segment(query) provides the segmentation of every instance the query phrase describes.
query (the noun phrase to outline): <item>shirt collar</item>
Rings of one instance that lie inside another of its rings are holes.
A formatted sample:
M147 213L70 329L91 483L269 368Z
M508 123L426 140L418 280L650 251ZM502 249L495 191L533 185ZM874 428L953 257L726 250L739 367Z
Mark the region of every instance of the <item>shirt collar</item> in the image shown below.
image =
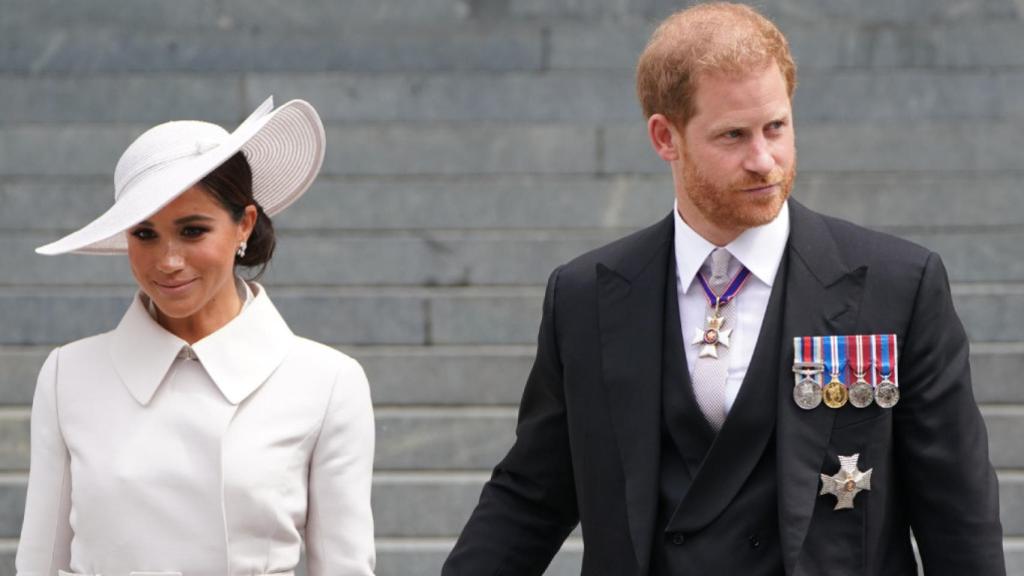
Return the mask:
M788 239L790 226L788 201L785 201L776 218L763 225L747 229L725 247L735 259L749 270L754 277L770 287L773 285ZM716 246L695 232L681 217L676 203L673 208L675 253L677 274L684 291L688 291L701 267Z
M253 296L247 300L239 314L221 328L191 346L191 350L225 398L232 404L238 404L259 387L281 363L287 354L295 337L260 285L253 283ZM110 351L115 369L130 392L141 404L148 405L182 349L188 344L159 325L149 314L144 296L139 292L114 332Z

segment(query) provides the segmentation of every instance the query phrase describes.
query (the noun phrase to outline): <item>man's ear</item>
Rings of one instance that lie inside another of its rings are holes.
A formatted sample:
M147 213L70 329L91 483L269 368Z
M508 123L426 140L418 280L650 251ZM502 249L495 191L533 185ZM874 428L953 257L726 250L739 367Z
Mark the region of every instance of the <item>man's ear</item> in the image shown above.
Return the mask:
M660 158L667 162L678 161L682 156L682 136L673 123L665 116L661 114L653 114L648 120L647 127L650 140L653 148Z

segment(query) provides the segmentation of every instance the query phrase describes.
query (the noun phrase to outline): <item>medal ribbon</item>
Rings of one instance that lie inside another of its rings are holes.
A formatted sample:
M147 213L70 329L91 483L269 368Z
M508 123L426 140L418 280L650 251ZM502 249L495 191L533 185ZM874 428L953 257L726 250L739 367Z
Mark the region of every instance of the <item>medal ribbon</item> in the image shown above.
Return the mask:
M879 372L883 379L888 379L894 383L896 378L889 378L894 375L892 372L892 366L894 365L895 343L895 335L880 335L880 361Z
M717 310L721 306L729 303L736 295L740 290L750 275L750 271L743 266L736 276L721 295L717 295L711 288L702 273L698 273L698 278L710 305Z
M846 341L845 337L830 336L823 338L825 346L824 354L825 366L828 370L833 380L840 380L839 375L846 363L847 358Z
M848 350L852 350L856 353L850 355L850 367L853 373L855 381L861 381L865 379L865 375L868 368L865 364L864 351L864 345L865 336L859 336L851 335L846 337Z
M877 341L876 343L877 336L873 334L870 336L871 356L871 366L874 367L878 366L878 358ZM878 370L871 370L872 379L871 384L873 388L877 388L878 380Z

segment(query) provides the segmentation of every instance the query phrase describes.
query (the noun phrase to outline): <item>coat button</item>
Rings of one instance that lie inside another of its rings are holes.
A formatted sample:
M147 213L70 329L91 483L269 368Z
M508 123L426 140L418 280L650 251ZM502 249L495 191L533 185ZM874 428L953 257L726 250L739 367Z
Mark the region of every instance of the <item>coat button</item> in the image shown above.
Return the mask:
M676 532L671 534L671 541L673 545L680 546L685 542L685 535L679 532Z
M754 535L756 536L751 536L749 539L750 546L755 549L757 549L760 547L761 543L758 536Z

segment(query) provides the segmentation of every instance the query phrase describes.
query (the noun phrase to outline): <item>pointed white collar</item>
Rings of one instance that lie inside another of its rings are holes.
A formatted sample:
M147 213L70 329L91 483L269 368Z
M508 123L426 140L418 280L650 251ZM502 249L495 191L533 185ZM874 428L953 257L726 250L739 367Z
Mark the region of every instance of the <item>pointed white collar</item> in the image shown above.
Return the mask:
M751 272L754 277L770 287L773 285L788 239L790 226L788 201L783 204L778 215L772 221L763 225L747 229L725 247L734 258ZM695 232L681 217L678 211L678 206L674 204L673 211L675 224L674 229L675 254L678 278L684 291L688 291L701 267L716 246ZM730 268L730 274L736 273Z
M237 316L215 332L192 345L191 350L225 398L232 404L238 404L256 390L285 359L294 340L294 335L259 284L253 284L254 295ZM187 343L162 327L150 316L143 295L139 291L114 332L110 352L115 369L134 398L144 406L150 402L182 349L188 347Z

